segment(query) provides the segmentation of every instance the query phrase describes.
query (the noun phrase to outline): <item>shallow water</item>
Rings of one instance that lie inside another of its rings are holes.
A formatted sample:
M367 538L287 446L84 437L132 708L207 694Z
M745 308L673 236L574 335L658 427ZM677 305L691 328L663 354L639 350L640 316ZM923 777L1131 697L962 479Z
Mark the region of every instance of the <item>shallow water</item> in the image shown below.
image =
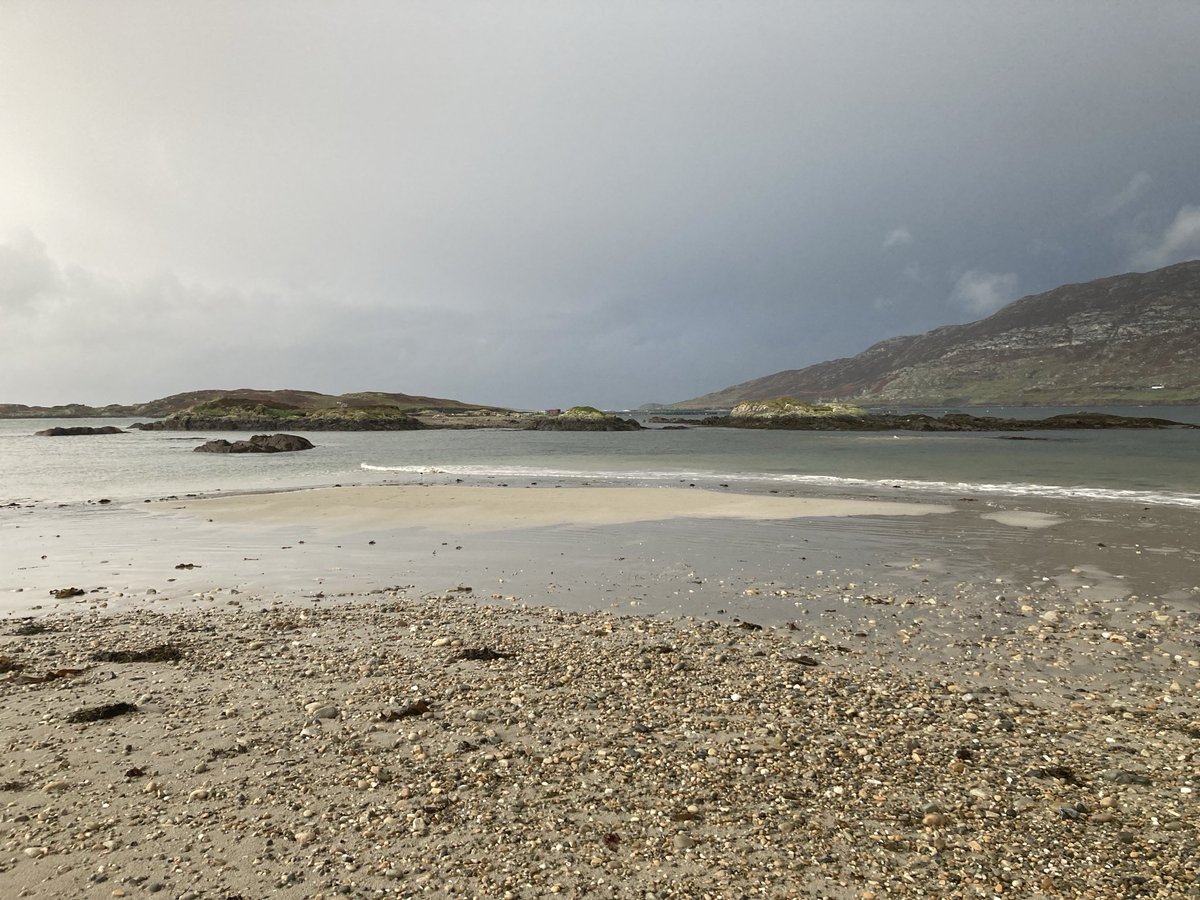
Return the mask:
M0 420L0 502L71 503L102 498L129 501L192 493L269 490L336 484L467 480L526 484L553 479L576 483L733 485L738 488L907 493L939 499L959 495L1099 500L1200 509L1200 430L1062 431L1009 436L993 434L826 433L691 428L623 433L552 433L491 430L457 431L309 433L317 449L294 454L229 456L192 453L212 433L134 432L119 435L46 438L32 432L55 425L113 424L113 420ZM1112 410L1200 422L1200 406ZM1000 415L1018 411L996 409L976 412Z

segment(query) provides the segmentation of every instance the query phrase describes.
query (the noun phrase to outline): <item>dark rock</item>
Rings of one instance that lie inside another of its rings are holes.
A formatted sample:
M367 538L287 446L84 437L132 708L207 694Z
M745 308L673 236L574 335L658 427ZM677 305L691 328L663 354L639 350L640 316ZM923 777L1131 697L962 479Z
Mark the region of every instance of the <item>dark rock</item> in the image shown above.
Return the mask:
M75 426L71 427L55 427L35 432L39 436L65 436L118 434L125 433L122 429L112 426L92 427Z
M819 662L813 657L806 655L800 655L802 656L792 657L787 659L788 662L795 664L811 667L819 666Z
M482 647L480 648L468 648L461 651L459 655L459 659L468 660L489 661L494 660L511 658L514 654L507 652L497 651L488 647Z
M71 723L84 723L104 720L125 714L136 712L137 706L126 701L79 709L67 716L67 721Z
M1029 770L1027 776L1035 778L1052 778L1063 781L1074 786L1083 786L1084 783L1070 767L1056 765L1054 766L1040 767Z
M952 413L941 416L918 414L867 413L860 415L842 414L815 416L794 415L708 417L700 423L707 426L722 427L815 431L849 431L872 432L899 431L930 432L1014 432L1058 430L1135 429L1192 429L1200 426L1152 417L1132 417L1099 413L1079 413L1032 420L979 416L962 413Z
M16 627L10 634L17 636L33 636L54 630L44 622L33 620L29 620Z
M131 663L148 662L171 662L180 660L183 655L179 648L170 644L162 644L143 650L99 651L92 655L92 659L99 662Z
M240 440L232 443L223 439L211 440L195 448L193 452L222 453L267 453L288 452L313 449L314 445L305 438L295 435L278 433L271 435L254 435L248 440Z
M51 592L56 599L68 599L74 597L83 595L85 591L75 587L70 587L56 590Z

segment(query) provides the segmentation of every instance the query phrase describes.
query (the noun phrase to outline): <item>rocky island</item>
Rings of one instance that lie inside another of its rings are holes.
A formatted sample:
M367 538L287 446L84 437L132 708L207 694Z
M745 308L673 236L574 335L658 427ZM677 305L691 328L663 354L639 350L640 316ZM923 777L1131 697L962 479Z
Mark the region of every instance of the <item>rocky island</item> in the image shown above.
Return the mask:
M74 427L54 427L37 431L34 435L55 437L64 436L81 436L118 434L125 433L122 429L112 426L91 427L85 426L76 426Z
M524 426L524 430L553 431L632 431L641 430L642 426L634 420L622 418L608 414L589 406L575 406L556 415L531 415Z
M1187 429L1200 427L1157 417L1137 417L1085 412L1052 416L1041 419L1020 419L953 413L936 416L920 413L872 413L847 404L812 405L790 398L777 398L772 400L750 401L739 404L726 416L711 416L701 421L703 425L717 427L823 431L997 432L1125 428L1150 429Z
M314 449L314 444L300 436L280 433L271 435L254 435L250 439L232 442L222 439L212 440L194 448L194 452L229 454L252 453L278 453Z
M272 402L243 397L222 397L200 403L156 421L130 425L133 429L161 431L255 431L283 427L298 431L391 431L429 429L466 429L497 428L513 430L583 431L639 431L642 426L635 421L610 415L590 406L579 406L555 413L520 412L493 408L471 408L442 410L420 409L409 412L390 405L344 405L307 408L279 401Z
M274 428L284 425L294 430L313 431L359 431L414 430L426 427L421 421L396 407L386 406L345 406L308 409L282 402L265 402L236 397L225 397L201 403L153 422L131 424L131 428L143 430L220 431L255 431Z

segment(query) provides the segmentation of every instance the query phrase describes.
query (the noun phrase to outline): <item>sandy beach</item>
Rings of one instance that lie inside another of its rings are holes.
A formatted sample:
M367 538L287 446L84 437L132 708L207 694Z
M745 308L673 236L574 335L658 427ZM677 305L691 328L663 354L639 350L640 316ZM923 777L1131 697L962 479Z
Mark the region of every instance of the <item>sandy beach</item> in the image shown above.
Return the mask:
M46 510L9 510L5 554L19 584L6 592L0 630L3 761L0 770L0 882L9 896L194 898L442 896L781 897L1198 897L1200 616L1186 513L1056 507L912 504L692 491L387 487L179 500L49 518ZM79 589L75 597L47 598L51 587Z

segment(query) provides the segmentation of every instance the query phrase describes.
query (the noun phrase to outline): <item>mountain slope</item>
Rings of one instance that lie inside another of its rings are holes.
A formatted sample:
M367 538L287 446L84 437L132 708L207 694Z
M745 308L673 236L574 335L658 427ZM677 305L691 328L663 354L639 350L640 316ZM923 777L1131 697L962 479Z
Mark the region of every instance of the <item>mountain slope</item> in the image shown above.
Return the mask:
M845 400L861 403L907 405L1056 404L1200 401L1200 261L1189 261L1147 273L1132 273L1062 287L1015 301L984 320L881 341L857 356L776 373L674 405L678 408L729 408L740 402L786 396L804 400Z

